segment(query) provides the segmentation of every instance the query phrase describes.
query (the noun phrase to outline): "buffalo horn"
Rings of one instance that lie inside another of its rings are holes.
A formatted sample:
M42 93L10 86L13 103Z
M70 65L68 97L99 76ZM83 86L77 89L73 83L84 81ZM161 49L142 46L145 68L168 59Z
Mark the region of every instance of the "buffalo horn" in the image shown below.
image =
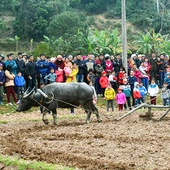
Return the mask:
M29 86L26 91L25 91L23 96L27 94L30 88Z
M37 93L38 92L46 98L48 98L48 97L41 89L37 89Z
M35 86L29 93L24 95L23 98L27 98L28 97L32 94L33 94L33 93L35 89Z

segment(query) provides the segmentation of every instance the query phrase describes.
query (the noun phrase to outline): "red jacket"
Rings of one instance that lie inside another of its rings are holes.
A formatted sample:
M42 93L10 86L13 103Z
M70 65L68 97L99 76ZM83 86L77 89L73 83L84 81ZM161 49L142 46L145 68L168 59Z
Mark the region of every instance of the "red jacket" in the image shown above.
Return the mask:
M123 77L125 73L126 72L119 72L118 75L118 81L120 85L123 85Z
M102 76L99 81L99 82L101 86L101 88L107 88L108 82L109 84L109 80L106 76Z

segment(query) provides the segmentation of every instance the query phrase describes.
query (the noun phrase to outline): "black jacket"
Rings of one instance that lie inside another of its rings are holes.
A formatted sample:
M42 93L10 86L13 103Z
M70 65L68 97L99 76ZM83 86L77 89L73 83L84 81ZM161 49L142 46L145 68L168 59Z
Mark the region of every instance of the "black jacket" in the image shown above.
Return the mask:
M25 71L25 72L27 76L31 76L31 77L36 75L37 74L35 62L29 62L26 64Z
M81 60L76 60L75 62L77 65L79 70L78 73L80 75L84 75L85 73L85 63Z
M23 60L19 60L18 58L15 60L17 65L18 66L17 71L21 71L19 72L24 73L25 69L25 62Z

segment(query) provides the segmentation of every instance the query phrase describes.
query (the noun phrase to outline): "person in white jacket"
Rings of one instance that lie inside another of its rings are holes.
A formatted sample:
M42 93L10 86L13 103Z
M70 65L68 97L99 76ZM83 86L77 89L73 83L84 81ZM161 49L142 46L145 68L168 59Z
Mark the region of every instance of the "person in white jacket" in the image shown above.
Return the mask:
M152 78L151 83L148 88L148 93L150 96L150 100L151 104L156 105L156 97L159 91L158 85L155 83L155 79L153 79Z

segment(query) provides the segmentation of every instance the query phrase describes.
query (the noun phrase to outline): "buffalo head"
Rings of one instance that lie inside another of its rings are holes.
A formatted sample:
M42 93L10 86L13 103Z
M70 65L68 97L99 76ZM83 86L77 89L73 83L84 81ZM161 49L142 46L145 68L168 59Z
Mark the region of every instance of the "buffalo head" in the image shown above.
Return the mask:
M16 110L17 111L19 112L29 110L31 108L32 104L31 105L32 101L32 98L31 98L35 92L35 86L28 94L28 90L30 89L27 89L23 96L23 98L21 102Z

